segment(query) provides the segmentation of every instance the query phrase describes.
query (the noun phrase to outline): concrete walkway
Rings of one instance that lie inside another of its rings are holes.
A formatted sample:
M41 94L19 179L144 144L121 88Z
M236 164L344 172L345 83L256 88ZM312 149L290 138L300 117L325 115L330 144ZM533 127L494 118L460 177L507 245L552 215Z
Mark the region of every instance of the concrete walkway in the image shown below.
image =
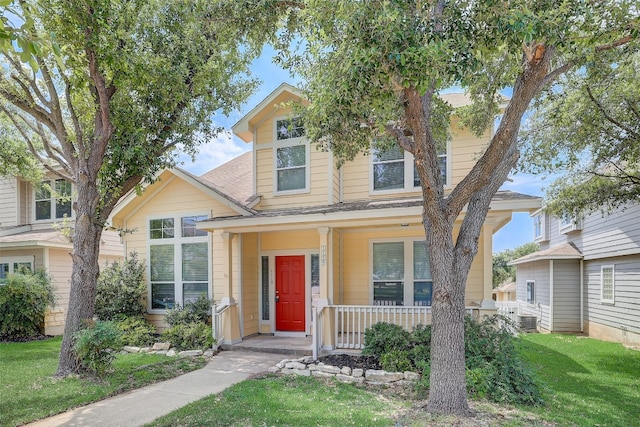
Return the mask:
M34 427L73 426L131 427L144 425L189 403L219 392L234 384L244 380L253 374L263 372L288 356L280 354L234 351L222 351L211 359L209 363L203 368L166 381L161 382L135 390L29 424Z

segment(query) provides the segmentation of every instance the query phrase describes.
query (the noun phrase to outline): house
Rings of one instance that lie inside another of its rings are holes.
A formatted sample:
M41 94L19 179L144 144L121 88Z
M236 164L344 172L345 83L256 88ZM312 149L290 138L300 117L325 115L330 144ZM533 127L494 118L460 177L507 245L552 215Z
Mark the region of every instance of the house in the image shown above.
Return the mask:
M509 280L495 288L493 291L494 301L498 302L516 301L516 282Z
M636 346L640 345L640 307L638 296L640 289L640 204L631 204L606 215L598 212L580 218L564 217L558 218L539 210L532 214L534 225L534 239L540 246L540 250L513 261L517 268L517 302L520 315L536 317L538 330L554 332L583 332L592 337Z
M338 168L330 151L315 148L304 137L304 125L287 106L287 101L302 101L297 89L284 83L232 127L235 135L252 146L251 151L198 178L179 169L166 170L139 196L131 193L114 212L114 226L136 231L124 237L127 252L135 251L148 261L149 319L162 329L165 309L205 293L216 301L216 327L223 343L229 345L258 334L313 337L318 349L361 348L364 328L379 320L402 322L406 327L430 321L432 283L422 221L421 189L414 173L412 155L400 150L362 154ZM518 211L530 212L541 207L539 198L501 190L495 197L480 236L479 250L468 277L466 303L470 311L495 310L492 294L492 236ZM454 117L452 139L441 155L441 170L448 192L465 176L488 141L491 133L479 138L457 127ZM455 108L469 102L462 94L444 95Z
M8 274L16 272L23 268L30 270L44 269L51 276L56 296L55 306L48 309L45 315L44 334L49 335L59 335L63 333L69 299L72 260L69 254L73 246L69 237L74 225L74 213L71 202L74 190L72 182L48 173L38 186L14 176L0 177L0 284ZM119 236L114 231L104 231L101 242L100 263L122 259L123 251Z

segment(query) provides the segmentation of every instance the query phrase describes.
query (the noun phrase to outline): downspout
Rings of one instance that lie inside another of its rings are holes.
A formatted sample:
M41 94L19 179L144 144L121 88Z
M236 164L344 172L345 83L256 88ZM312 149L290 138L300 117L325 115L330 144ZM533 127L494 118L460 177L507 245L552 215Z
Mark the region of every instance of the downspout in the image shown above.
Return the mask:
M582 334L584 331L584 288L583 290L584 282L584 260L580 258L580 330Z
M549 306L549 332L553 332L554 306L554 261L550 259L550 291L549 295L550 299Z

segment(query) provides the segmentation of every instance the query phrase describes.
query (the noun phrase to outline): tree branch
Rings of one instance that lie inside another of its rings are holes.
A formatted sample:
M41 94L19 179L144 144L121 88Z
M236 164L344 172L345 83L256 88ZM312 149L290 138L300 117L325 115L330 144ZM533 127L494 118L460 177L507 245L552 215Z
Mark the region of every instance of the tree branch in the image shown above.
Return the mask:
M586 90L590 100L592 101L604 117L605 119L619 128L631 134L636 138L639 138L640 136L634 129L629 127L617 120L608 113L605 109L595 98L589 86L586 86Z

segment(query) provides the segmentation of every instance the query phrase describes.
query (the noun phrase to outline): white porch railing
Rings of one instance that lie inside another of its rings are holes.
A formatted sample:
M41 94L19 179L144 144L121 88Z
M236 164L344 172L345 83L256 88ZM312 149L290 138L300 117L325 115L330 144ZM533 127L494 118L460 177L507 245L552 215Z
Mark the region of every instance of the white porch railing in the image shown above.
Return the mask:
M409 331L421 324L426 325L431 324L431 306L365 306L343 305L332 305L324 308L315 318L319 326L323 324L323 317L327 315L333 315L333 347L343 349L362 349L364 345L364 331L376 323L384 322L398 325ZM467 313L473 315L477 307L467 307ZM318 349L323 348L319 342ZM322 332L318 330L320 338Z
M228 304L220 305L214 304L211 305L212 311L212 334L214 341L213 347L215 351L220 344L220 343L223 338L222 332L223 330L223 319L222 314L231 306Z

